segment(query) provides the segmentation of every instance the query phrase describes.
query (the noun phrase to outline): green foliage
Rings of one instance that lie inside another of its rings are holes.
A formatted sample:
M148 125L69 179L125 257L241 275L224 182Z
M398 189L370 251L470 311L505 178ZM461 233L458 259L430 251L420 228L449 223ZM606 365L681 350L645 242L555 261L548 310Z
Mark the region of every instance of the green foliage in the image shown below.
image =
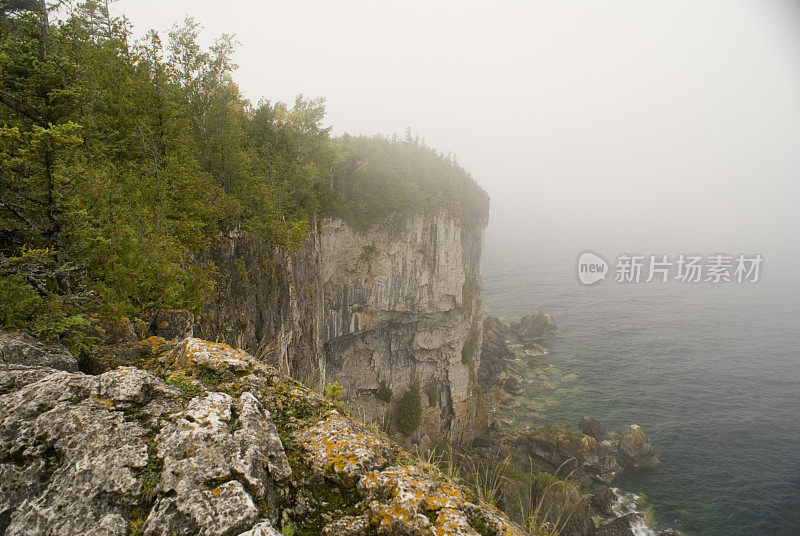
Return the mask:
M346 391L346 389L338 384L338 382L333 382L326 385L323 391L324 397L333 402L339 404Z
M406 436L412 435L420 425L422 413L422 408L420 384L416 377L412 377L406 390L402 396L398 408L398 429Z
M296 530L295 526L292 522L288 522L282 527L281 531L281 535L286 536L294 536Z
M238 227L293 250L302 246L318 217L337 215L357 224L372 224L395 212L418 212L446 205L466 216L485 217L487 197L454 159L440 155L415 139L347 137L332 139L325 121L325 99L299 96L292 105L262 100L255 106L245 99L233 79L235 38L223 34L207 48L200 46L200 26L190 18L172 29L165 44L154 31L133 46L127 19L112 16L105 1L87 0L55 13L61 3L49 4L45 13L38 1L16 0L0 4L0 296L0 322L4 328L27 328L44 337L61 339L78 347L89 343L82 333L87 322L145 318L155 309L188 309L200 315L214 294L215 266L198 263L199 255L218 239L221 228ZM367 246L364 257L374 254Z
M431 376L426 382L425 387L425 393L427 397L429 407L430 406L435 406L438 404L439 390L439 385L438 381L435 377Z
M21 278L20 274L14 273L0 276L0 325L4 329L15 329L23 327L29 323L41 304L42 300L38 293Z
M175 386L180 390L182 397L186 400L190 400L197 396L202 391L201 387L185 376L179 375L166 380L166 383Z
M393 397L393 391L389 386L385 379L381 379L379 385L377 395L380 400L386 403L390 403Z
M337 163L331 173L331 184L343 200L339 212L348 220L357 225L368 225L386 218L393 213L415 213L433 210L442 206L448 206L466 222L482 221L488 210L488 197L453 157L443 155L407 133L405 139L376 137L356 137L345 135L339 141L344 158Z

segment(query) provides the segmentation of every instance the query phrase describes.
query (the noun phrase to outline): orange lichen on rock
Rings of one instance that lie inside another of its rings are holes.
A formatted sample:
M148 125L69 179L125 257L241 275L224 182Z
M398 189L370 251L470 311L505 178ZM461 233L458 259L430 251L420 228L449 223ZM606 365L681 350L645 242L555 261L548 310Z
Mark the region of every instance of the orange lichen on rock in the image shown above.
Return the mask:
M344 416L333 410L326 419L297 434L296 440L311 456L311 465L316 469L335 481L350 486L355 485L362 475L390 464L392 459L400 453L400 449L388 439L372 431L364 424Z

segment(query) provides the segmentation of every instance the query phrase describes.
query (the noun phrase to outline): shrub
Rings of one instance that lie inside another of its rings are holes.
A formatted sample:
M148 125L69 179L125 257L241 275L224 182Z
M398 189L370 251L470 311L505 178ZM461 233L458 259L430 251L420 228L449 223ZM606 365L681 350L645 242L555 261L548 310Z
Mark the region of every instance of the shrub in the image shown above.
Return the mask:
M346 391L346 389L338 384L338 382L333 382L327 384L324 389L323 393L326 398L335 404L339 404Z
M438 402L439 388L437 379L432 375L427 381L425 387L425 392L427 396L429 406L436 406Z
M378 398L382 401L386 403L390 403L393 397L393 391L388 385L385 379L381 379L377 394Z
M421 421L422 410L421 393L419 382L416 377L412 377L407 390L403 393L398 410L398 425L399 429L405 436L409 436L417 430Z

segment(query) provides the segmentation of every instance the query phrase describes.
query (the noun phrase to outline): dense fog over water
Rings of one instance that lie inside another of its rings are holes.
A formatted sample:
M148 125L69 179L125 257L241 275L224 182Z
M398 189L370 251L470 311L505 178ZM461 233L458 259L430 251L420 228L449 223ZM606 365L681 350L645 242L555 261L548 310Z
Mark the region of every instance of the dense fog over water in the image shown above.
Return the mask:
M435 147L455 154L492 197L494 226L544 225L561 234L570 231L589 242L609 234L652 245L656 240L683 248L774 247L790 242L799 222L794 209L800 192L800 30L800 4L791 0L616 1L454 2L239 2L224 9L211 0L121 0L114 6L129 16L139 36L152 27L163 31L189 14L205 26L205 40L224 32L235 33L240 41L238 81L249 98L293 101L296 94L327 97L328 117L339 133L403 133L407 127Z

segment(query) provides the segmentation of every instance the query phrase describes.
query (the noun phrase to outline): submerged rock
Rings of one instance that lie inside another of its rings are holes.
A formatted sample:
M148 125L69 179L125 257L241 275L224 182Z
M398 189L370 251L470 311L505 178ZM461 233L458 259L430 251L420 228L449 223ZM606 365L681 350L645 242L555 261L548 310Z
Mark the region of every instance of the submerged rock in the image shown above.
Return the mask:
M78 363L75 357L62 345L58 343L45 343L34 338L23 332L0 332L0 364L39 367L43 367L74 372L78 370Z
M124 366L96 376L14 364L0 368L0 386L5 386L0 399L0 530L5 536L50 535L177 535L276 536L277 528L292 523L303 533L343 536L360 534L433 536L494 534L498 536L523 536L527 534L494 507L471 495L429 465L421 466L381 433L340 413L333 405L300 384L236 349L195 339L187 339L146 360L147 370Z
M619 433L619 438L618 453L621 460L625 463L635 467L639 467L658 464L659 460L654 455L654 450L648 438L638 425L629 425L622 428Z

